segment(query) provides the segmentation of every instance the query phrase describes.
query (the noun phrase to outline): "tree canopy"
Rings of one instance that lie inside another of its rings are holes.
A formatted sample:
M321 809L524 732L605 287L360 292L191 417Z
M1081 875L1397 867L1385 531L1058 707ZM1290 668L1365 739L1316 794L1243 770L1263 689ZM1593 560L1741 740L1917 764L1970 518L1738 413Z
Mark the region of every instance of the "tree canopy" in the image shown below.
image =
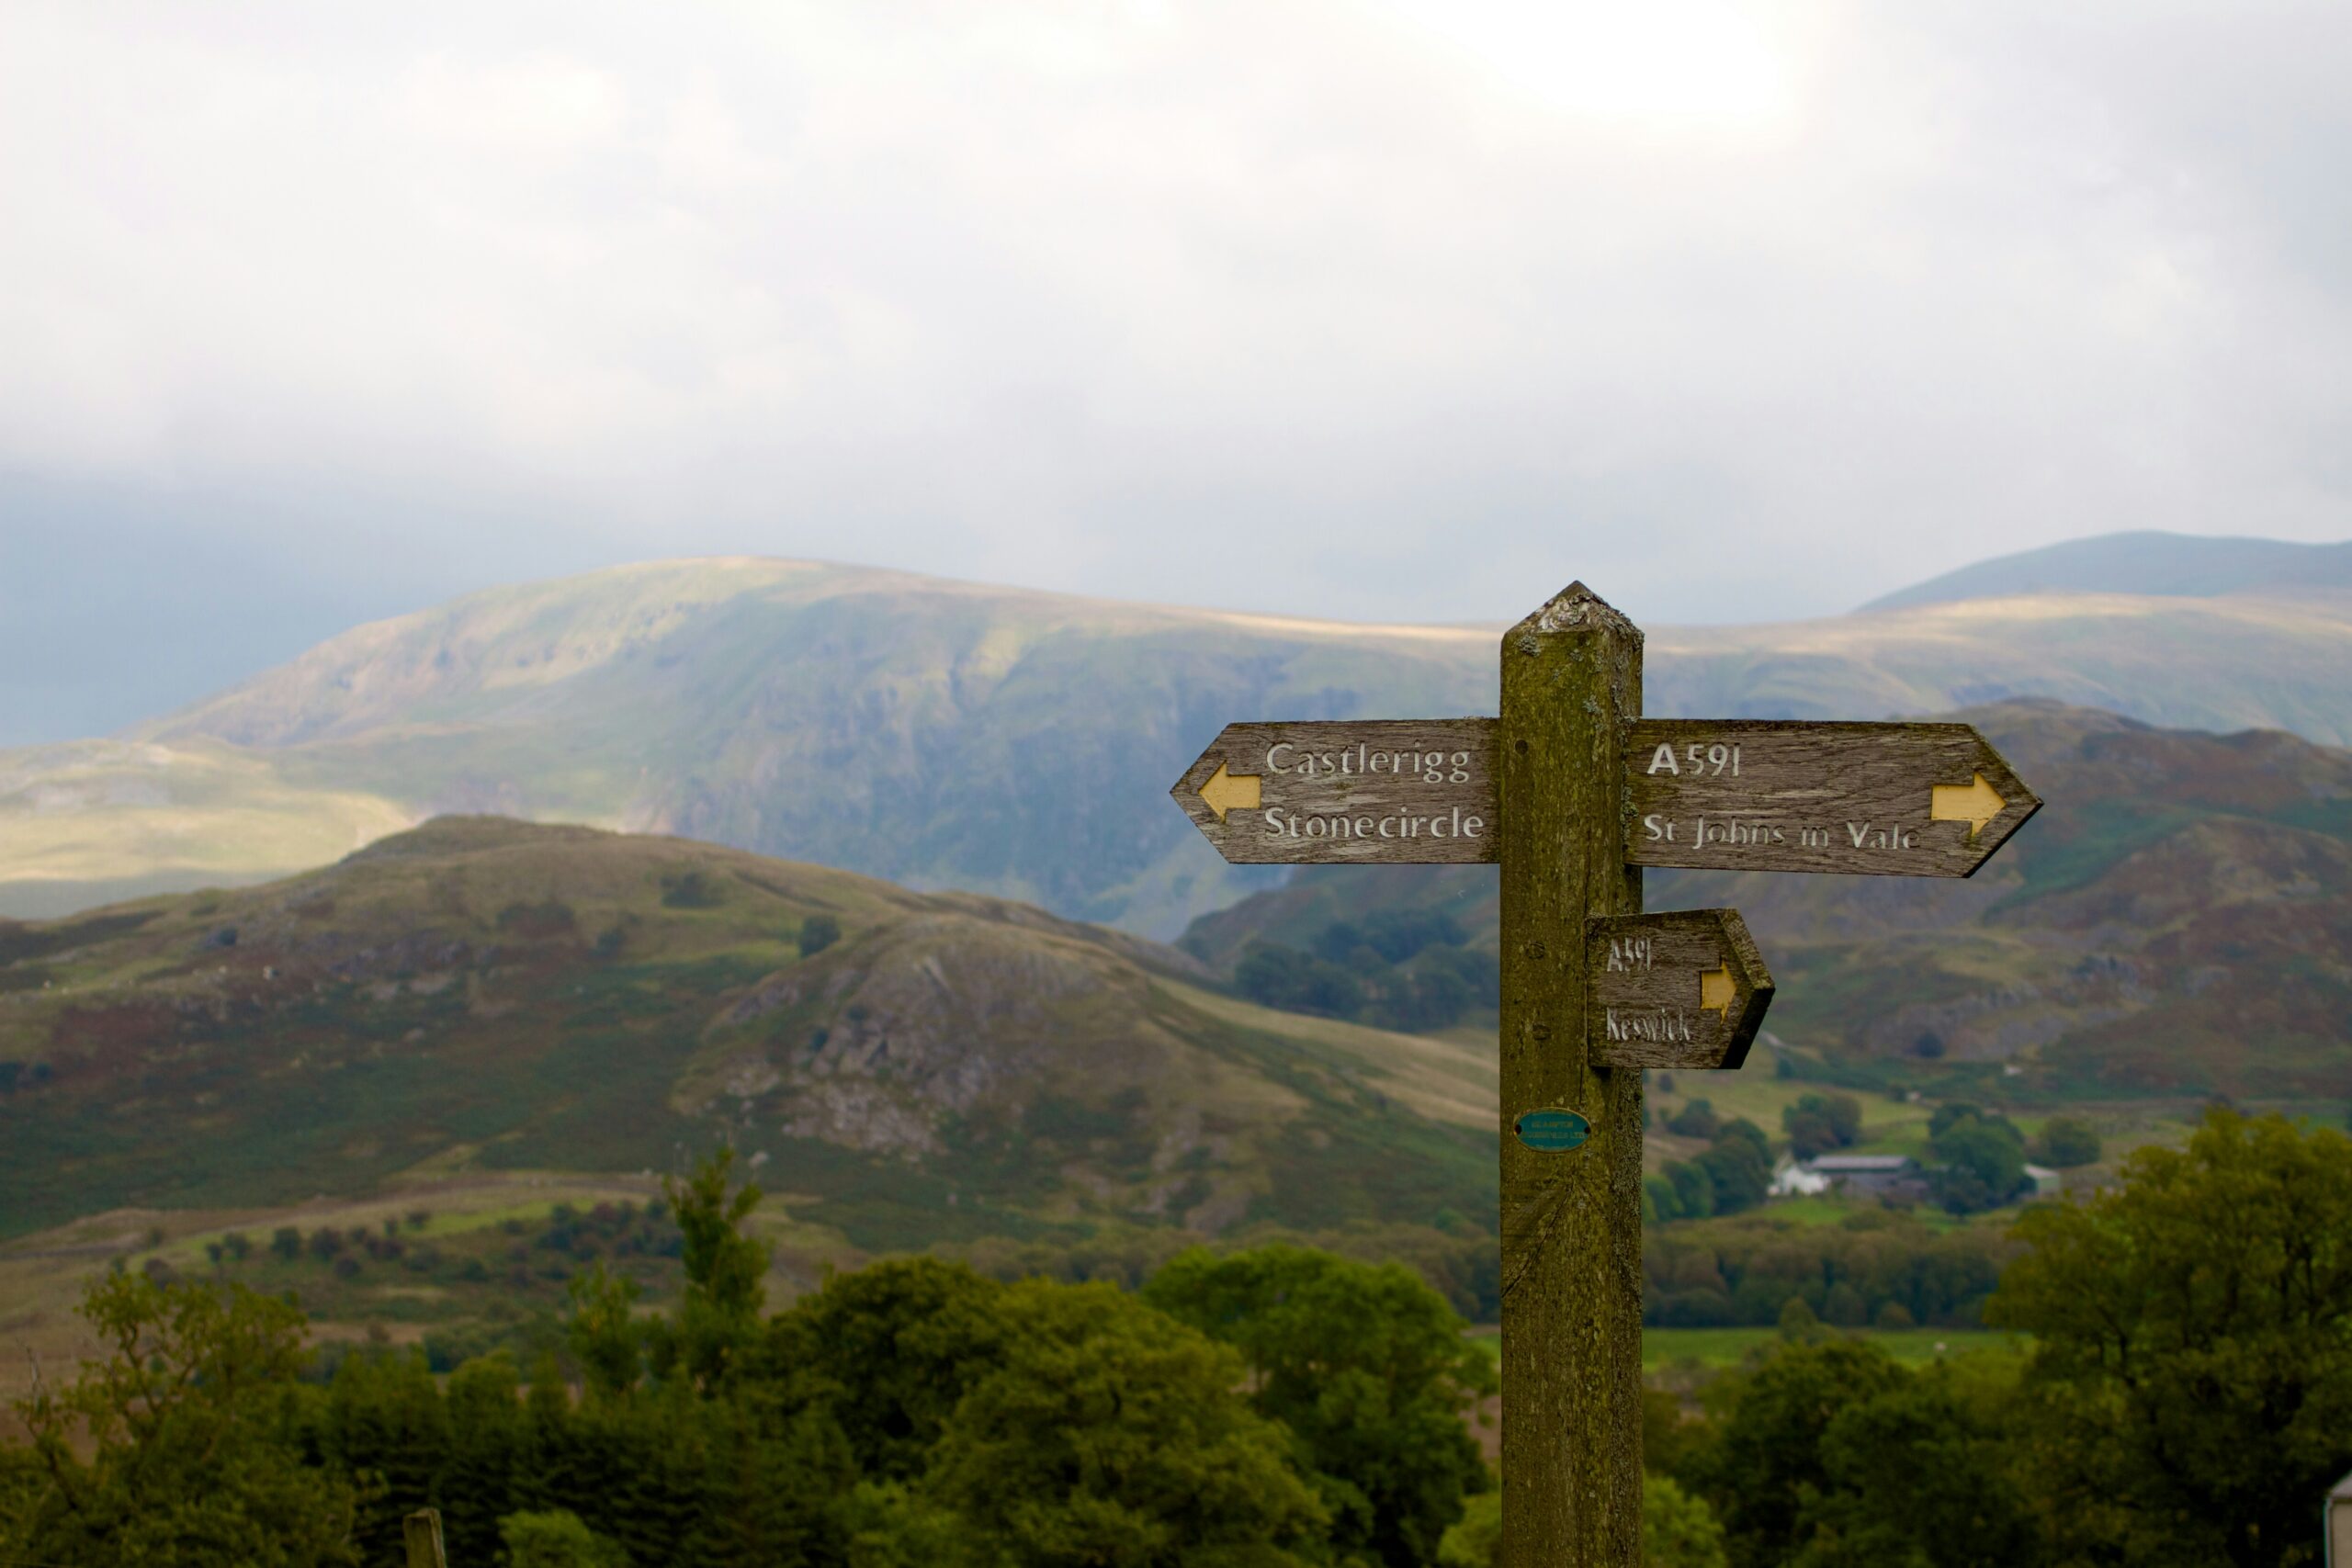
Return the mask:
M2034 1206L2015 1227L2031 1249L2009 1268L1986 1310L1987 1321L2034 1336L2031 1388L2040 1402L2036 1466L2054 1488L2064 1540L2152 1564L2225 1562L2245 1568L2315 1560L2317 1497L2352 1461L2352 1141L2329 1129L2305 1134L2277 1115L2253 1120L2216 1109L2182 1150L2143 1148L2124 1162L2121 1184L2083 1202Z
M1466 1496L1486 1489L1488 1474L1464 1417L1498 1387L1491 1359L1463 1337L1460 1321L1439 1295L1399 1264L1371 1266L1297 1247L1273 1247L1221 1258L1197 1249L1171 1260L1144 1289L1145 1301L1241 1351L1254 1407L1295 1433L1334 1509L1333 1540L1342 1551L1362 1551L1396 1568L1430 1562Z

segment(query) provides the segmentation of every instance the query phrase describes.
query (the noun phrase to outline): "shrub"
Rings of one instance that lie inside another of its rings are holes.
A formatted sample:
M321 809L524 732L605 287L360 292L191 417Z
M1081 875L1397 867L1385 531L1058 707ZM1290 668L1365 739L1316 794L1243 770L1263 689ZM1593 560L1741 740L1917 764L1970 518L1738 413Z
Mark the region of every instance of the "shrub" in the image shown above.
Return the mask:
M679 909L695 909L716 908L721 901L721 889L699 870L662 877L662 895L661 901L664 908Z
M1835 1149L1851 1146L1860 1137L1861 1114L1860 1103L1849 1096L1808 1093L1782 1111L1782 1122L1791 1138L1792 1151L1800 1159L1808 1159Z
M1251 942L1236 969L1236 985L1245 997L1261 1005L1329 1017L1353 1018L1364 1003L1361 986L1346 970L1297 950L1261 942Z
M565 1509L545 1512L523 1512L507 1516L499 1520L499 1531L510 1568L628 1568L631 1558L620 1543L592 1532L578 1516Z
M1667 1130L1676 1135L1713 1140L1721 1125L1721 1122L1708 1100L1693 1098L1674 1112L1666 1122Z
M2102 1156L2102 1141L2087 1122L2073 1117L2052 1117L2030 1146L2034 1161L2055 1168L2070 1168L2094 1164Z
M838 942L842 934L839 921L831 915L820 913L808 916L801 922L797 942L798 953L804 958L815 955Z
M1962 1213L2000 1206L2029 1188L2022 1139L2006 1118L1979 1116L1971 1111L1933 1131L1932 1148L1944 1166L1930 1176L1930 1189L1939 1204L1951 1213Z

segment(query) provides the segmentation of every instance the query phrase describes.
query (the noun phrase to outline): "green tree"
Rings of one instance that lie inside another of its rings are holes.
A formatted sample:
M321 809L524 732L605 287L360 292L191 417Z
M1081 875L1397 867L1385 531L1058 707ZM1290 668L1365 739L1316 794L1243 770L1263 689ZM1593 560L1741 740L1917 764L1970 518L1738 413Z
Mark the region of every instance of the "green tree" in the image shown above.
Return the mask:
M1500 1552L1502 1498L1499 1487L1468 1498L1462 1516L1442 1537L1435 1561L1439 1568L1494 1568Z
M1900 1385L1906 1374L1884 1351L1866 1343L1842 1340L1786 1348L1733 1388L1734 1400L1713 1441L1696 1450L1676 1479L1711 1503L1724 1530L1726 1553L1733 1568L1783 1568L1813 1533L1809 1507L1835 1483L1825 1466L1821 1440L1839 1413Z
M930 1258L888 1260L829 1280L772 1322L762 1371L772 1381L800 1380L807 1398L828 1408L845 1436L858 1471L878 1481L909 1481L920 1475L958 1402L978 1380L1001 1363L1010 1330L1005 1315L1006 1287L982 1278L967 1268Z
M1801 1159L1809 1159L1835 1149L1851 1146L1860 1138L1861 1117L1860 1104L1851 1096L1807 1093L1781 1111L1783 1128L1790 1135L1792 1152Z
M2083 1119L2063 1116L2051 1118L2029 1147L2036 1162L2056 1168L2072 1168L2097 1163L2103 1154L2102 1143L2094 1128Z
M446 1396L449 1434L447 1457L435 1485L451 1562L488 1563L501 1546L499 1520L515 1508L514 1482L525 1450L527 1417L517 1397L519 1380L514 1361L503 1352L466 1361L449 1375Z
M507 1516L498 1525L509 1568L628 1568L631 1559L626 1550L617 1542L592 1532L577 1515L564 1509L546 1512L521 1512Z
M1962 1213L2000 1206L2029 1188L2022 1140L2016 1128L2004 1118L1970 1115L1955 1119L1932 1138L1933 1152L1945 1164L1931 1176L1931 1186L1939 1202L1950 1213Z
M1803 1510L1806 1542L1791 1562L1792 1568L1871 1568L1892 1562L1925 1568L2031 1568L2042 1559L2041 1537L2030 1501L2014 1476L2003 1430L1958 1394L1949 1373L1938 1367L1837 1413L1822 1434L1820 1454L1826 1484Z
M636 1387L641 1370L645 1332L634 1311L642 1290L635 1280L610 1273L600 1260L568 1281L566 1326L568 1344L593 1393L610 1398Z
M1699 1163L1689 1161L1670 1161L1664 1167L1664 1174L1675 1196L1677 1215L1688 1218L1704 1218L1715 1213L1715 1185L1710 1172Z
M1653 1474L1645 1477L1643 1501L1643 1553L1645 1568L1728 1568L1723 1527L1705 1500L1684 1492L1670 1476Z
M1170 1568L1191 1563L1304 1564L1321 1553L1326 1509L1292 1463L1288 1434L1250 1409L1238 1391L1246 1373L1239 1356L1110 1285L1058 1286L1035 1280L1007 1290L1011 1331L1002 1364L973 1384L947 1423L922 1487L927 1502L957 1515L974 1546L1003 1568Z
M1793 1344L1824 1344L1836 1337L1833 1332L1823 1326L1818 1315L1802 1295L1792 1295L1782 1304L1778 1320L1778 1333L1782 1341Z
M1668 1476L1653 1473L1645 1477L1643 1502L1643 1557L1645 1568L1727 1568L1722 1528L1705 1501L1684 1491ZM1501 1494L1497 1490L1471 1498L1461 1520L1445 1533L1434 1560L1438 1568L1492 1568L1498 1562L1502 1508Z
M1491 1358L1464 1338L1464 1325L1445 1301L1401 1264L1369 1265L1297 1247L1271 1247L1218 1258L1200 1248L1171 1260L1144 1289L1147 1302L1242 1352L1254 1408L1298 1434L1310 1467L1333 1482L1334 1543L1344 1551L1365 1551L1395 1568L1429 1562L1468 1495L1485 1490L1490 1476L1463 1417L1498 1387Z
M2039 1419L2032 1472L2069 1548L2155 1564L2223 1562L2248 1568L2317 1562L2317 1497L2352 1461L2352 1141L2331 1130L2304 1134L2278 1115L2254 1120L2214 1109L2183 1151L2142 1148L2123 1164L2120 1185L2086 1201L2030 1208L2012 1231L2030 1250L2009 1267L1985 1311L1988 1322L2034 1336L2030 1382Z
M1670 1116L1666 1122L1667 1130L1676 1135L1712 1140L1722 1126L1722 1121L1714 1111L1710 1100L1693 1097Z
M899 1481L858 1483L842 1499L835 1513L842 1529L844 1555L849 1568L984 1568L989 1559L958 1516Z
M365 1557L375 1560L401 1555L405 1515L433 1503L432 1484L449 1457L447 1412L421 1354L356 1354L344 1357L309 1435L311 1446L329 1465L345 1475L368 1475L376 1481L375 1495L361 1512L354 1537Z
M1771 1164L1769 1143L1761 1129L1743 1117L1720 1124L1709 1147L1692 1162L1707 1176L1712 1213L1727 1214L1738 1213L1760 1205L1770 1191Z
M303 1317L295 1308L237 1285L163 1284L140 1274L109 1274L88 1286L80 1311L106 1350L64 1388L40 1390L14 1408L31 1438L29 1456L15 1462L16 1520L0 1545L27 1561L142 1568L292 1568L356 1562L351 1539L358 1495L350 1484L300 1462L288 1438L284 1393L304 1364Z
M754 1339L764 1298L764 1276L771 1257L768 1247L744 1234L743 1225L763 1195L754 1183L732 1190L735 1151L728 1146L697 1166L687 1179L665 1179L664 1193L683 1237L682 1259L685 1281L680 1303L666 1337L654 1346L661 1371L678 1371L705 1391L714 1391L725 1382L745 1348Z

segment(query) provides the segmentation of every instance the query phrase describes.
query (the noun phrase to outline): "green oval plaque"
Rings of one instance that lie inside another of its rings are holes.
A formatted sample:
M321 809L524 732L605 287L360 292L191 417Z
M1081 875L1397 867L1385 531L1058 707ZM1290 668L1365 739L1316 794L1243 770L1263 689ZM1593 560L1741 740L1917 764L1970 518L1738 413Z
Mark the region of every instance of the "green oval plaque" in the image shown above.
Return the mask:
M1590 1131L1589 1122L1577 1111L1556 1109L1543 1109L1522 1113L1515 1122L1514 1130L1521 1142L1529 1148L1541 1152L1562 1152L1576 1149L1587 1140Z

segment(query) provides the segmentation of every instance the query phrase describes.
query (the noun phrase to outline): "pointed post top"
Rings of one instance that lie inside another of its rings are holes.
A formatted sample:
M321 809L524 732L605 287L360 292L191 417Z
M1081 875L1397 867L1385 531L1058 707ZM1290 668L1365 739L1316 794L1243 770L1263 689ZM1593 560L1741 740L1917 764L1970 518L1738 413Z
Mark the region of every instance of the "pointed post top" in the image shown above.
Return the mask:
M1511 629L1510 641L1523 648L1539 637L1576 629L1608 631L1639 640L1642 635L1633 623L1579 581L1574 581Z

